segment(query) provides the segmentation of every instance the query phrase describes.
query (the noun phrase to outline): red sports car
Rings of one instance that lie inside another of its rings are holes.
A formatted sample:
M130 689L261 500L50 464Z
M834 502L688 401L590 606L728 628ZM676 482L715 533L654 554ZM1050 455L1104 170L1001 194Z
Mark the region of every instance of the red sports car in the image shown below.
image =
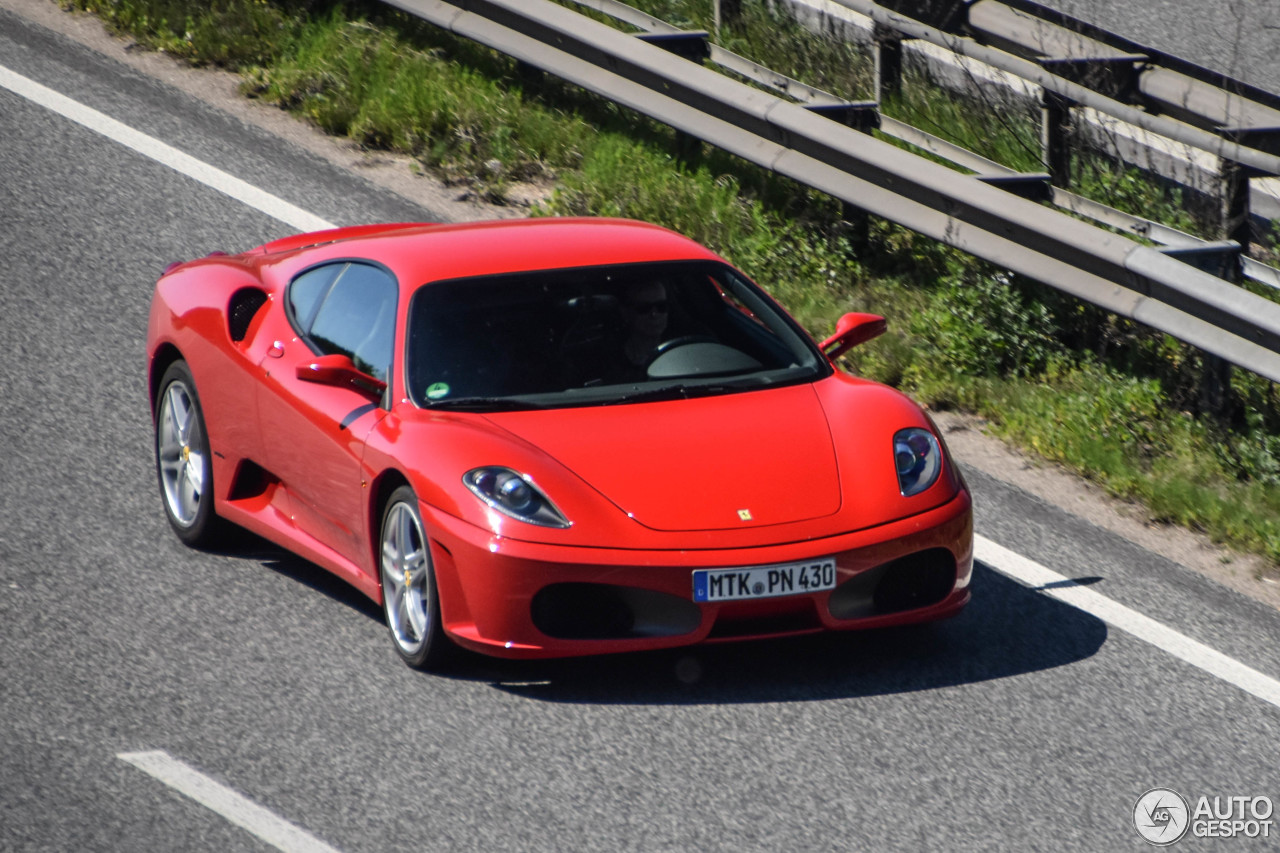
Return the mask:
M193 547L214 544L225 521L240 525L331 571L383 605L396 652L413 667L437 666L454 645L503 657L569 656L909 623L951 616L968 601L972 559L971 499L930 418L893 389L845 374L832 365L839 353L884 331L876 315L847 314L821 346L743 274L697 243L657 226L621 220L537 219L453 225L405 224L354 227L290 237L235 255L215 255L169 268L154 289L147 344L158 478L167 517L179 538Z

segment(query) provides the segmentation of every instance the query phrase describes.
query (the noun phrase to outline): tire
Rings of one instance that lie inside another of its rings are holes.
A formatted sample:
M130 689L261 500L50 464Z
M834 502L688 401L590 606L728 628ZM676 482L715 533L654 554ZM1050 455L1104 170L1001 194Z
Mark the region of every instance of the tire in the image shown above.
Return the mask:
M409 486L401 486L391 496L383 513L379 541L380 583L385 618L396 652L407 665L420 670L438 670L451 656L452 644L444 633L441 621L439 599L429 545L415 494Z
M170 365L161 380L154 411L156 469L162 500L169 523L180 540L190 547L207 548L221 538L222 525L214 510L212 460L203 413L193 379L185 361L179 360Z

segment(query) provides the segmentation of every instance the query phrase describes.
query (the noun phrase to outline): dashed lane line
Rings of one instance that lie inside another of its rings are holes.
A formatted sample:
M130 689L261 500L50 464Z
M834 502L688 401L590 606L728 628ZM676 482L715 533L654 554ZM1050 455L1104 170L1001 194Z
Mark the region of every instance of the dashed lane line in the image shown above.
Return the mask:
M336 849L228 787L212 779L162 750L127 753L120 753L116 757L136 767L171 788L220 815L232 823L244 829L266 843L286 853L339 853Z

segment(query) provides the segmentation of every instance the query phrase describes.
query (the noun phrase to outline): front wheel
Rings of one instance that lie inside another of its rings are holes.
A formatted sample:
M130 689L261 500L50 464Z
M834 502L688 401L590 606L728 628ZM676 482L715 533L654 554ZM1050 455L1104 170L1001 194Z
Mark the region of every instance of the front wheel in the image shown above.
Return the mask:
M415 494L408 486L402 486L393 493L384 513L381 528L380 578L385 617L396 651L407 664L417 669L428 670L438 668L448 657L451 647L441 625L439 600L429 548Z
M155 450L158 479L167 517L172 528L184 543L192 547L209 547L218 538L220 525L213 506L213 482L211 454L202 409L190 371L185 361L175 361L164 373L155 405Z

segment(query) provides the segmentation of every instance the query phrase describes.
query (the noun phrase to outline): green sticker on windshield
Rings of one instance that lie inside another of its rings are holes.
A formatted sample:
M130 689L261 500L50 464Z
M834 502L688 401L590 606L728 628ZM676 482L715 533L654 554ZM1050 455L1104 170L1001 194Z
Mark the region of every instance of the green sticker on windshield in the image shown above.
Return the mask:
M444 382L437 382L430 385L426 391L426 396L431 400L436 400L447 396L450 392L450 386Z

